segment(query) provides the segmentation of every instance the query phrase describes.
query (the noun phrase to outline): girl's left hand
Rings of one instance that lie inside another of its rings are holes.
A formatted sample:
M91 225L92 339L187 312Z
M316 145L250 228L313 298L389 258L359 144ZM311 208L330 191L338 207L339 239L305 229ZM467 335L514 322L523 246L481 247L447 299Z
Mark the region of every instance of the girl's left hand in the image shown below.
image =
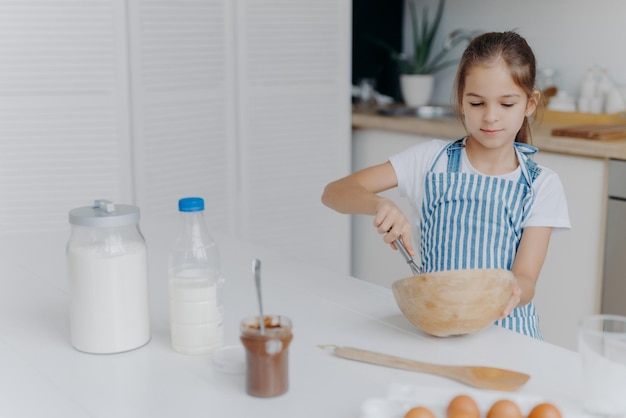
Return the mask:
M507 316L511 313L513 309L517 307L520 302L521 298L521 288L515 279L513 286L511 297L500 318L501 319Z

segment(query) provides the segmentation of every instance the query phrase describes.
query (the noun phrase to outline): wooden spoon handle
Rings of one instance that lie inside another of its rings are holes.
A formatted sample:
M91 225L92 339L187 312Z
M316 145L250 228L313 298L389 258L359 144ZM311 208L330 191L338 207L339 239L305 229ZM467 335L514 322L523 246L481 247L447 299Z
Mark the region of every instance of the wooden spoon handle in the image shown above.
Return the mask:
M337 356L348 359L389 367L407 370L427 373L439 375L446 377L453 377L450 375L451 367L449 366L431 364L385 354L349 347L336 347L333 352Z

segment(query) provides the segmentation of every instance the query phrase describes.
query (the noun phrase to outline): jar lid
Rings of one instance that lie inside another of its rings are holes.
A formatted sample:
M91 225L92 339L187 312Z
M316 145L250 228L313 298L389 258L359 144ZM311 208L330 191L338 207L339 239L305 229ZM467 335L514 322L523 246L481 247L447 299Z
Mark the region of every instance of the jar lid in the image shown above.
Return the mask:
M138 207L130 205L116 204L107 200L100 199L94 201L94 205L72 209L69 213L69 220L70 224L83 226L106 227L113 227L137 224L139 222L140 212Z
M246 364L245 351L243 345L230 345L228 346L221 347L214 352L212 362L216 370L223 373L232 374L246 373Z

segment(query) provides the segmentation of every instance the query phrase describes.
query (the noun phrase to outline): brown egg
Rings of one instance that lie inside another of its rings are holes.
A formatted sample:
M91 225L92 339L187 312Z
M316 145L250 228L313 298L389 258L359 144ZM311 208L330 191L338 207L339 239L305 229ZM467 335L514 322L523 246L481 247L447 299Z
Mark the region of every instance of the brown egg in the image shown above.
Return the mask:
M480 411L474 399L467 395L462 394L457 396L451 400L447 408L446 414L447 418L451 418L460 417L464 416L474 418L480 418Z
M449 418L478 418L481 416L479 415L475 415L470 412L464 411L453 411L446 417Z
M548 403L541 403L543 404L536 405L531 411L528 416L528 418L562 418L562 415L560 411L555 405Z
M428 408L419 406L420 407L414 407L409 410L404 416L404 418L436 418L434 413L429 409Z
M487 413L486 418L522 418L523 416L521 411L518 405L514 402L505 398L494 403L491 407Z
M448 417L446 418L477 418L474 415L466 411L457 411L455 412L451 412L451 414L446 416Z

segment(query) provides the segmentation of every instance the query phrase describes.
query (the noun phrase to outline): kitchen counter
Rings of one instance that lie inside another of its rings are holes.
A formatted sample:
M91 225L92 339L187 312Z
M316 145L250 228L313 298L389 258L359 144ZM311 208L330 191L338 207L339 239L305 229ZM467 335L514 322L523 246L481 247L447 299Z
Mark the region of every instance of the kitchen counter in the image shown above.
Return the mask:
M452 338L434 338L419 332L399 312L390 289L300 262L289 260L267 248L257 248L227 236L215 235L222 257L225 286L225 344L238 344L238 324L240 319L258 312L251 270L251 259L262 259L262 282L265 312L288 315L293 321L294 338L289 350L290 389L284 396L267 399L254 398L245 393L244 374L225 374L213 369L210 356L187 356L174 352L169 341L166 250L174 234L170 227L175 224L173 216L141 220L140 225L148 243L152 340L146 345L131 352L109 355L90 355L73 350L69 342L68 309L69 303L64 256L65 232L24 235L12 241L0 242L0 268L4 279L0 283L0 350L2 401L1 416L101 417L271 417L358 417L360 409L367 399L386 398L389 388L398 384L412 388L423 397L437 389L448 400L460 392L471 392L479 400L509 397L556 402L568 418L585 416L581 408L582 377L579 354L493 326L475 335ZM435 363L485 365L512 369L531 374L529 382L516 393L475 391L461 384L441 377L366 364L338 358L319 348L320 343L351 346Z
M551 136L551 130L555 127L559 126L575 125L576 123L567 124L544 121L533 124L533 145L537 146L541 151L586 157L607 159L609 158L626 160L626 139L612 140L595 140L576 138ZM383 130L415 134L440 138L456 138L467 134L457 118L439 119L422 119L414 117L382 116L374 111L365 111L355 110L352 114L352 129L368 129Z

